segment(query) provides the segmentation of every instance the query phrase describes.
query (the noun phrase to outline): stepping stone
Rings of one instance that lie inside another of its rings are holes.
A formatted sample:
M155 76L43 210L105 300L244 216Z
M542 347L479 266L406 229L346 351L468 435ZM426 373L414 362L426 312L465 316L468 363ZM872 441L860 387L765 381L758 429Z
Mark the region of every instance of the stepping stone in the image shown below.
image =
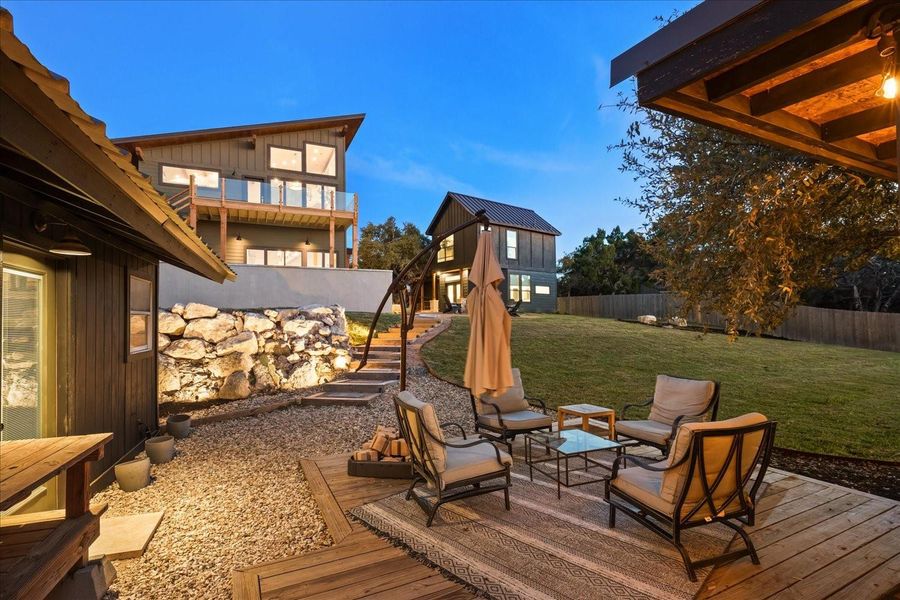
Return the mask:
M378 393L370 393L342 391L336 392L320 392L303 398L301 402L301 407L306 405L313 406L346 405L368 405L370 401L378 397Z
M390 379L359 379L355 380L344 380L327 383L323 386L326 391L354 392L377 393L381 393L387 385L394 384L396 380Z
M367 380L377 379L382 380L394 380L399 379L400 374L399 370L391 369L381 369L369 368L368 365L362 371L349 371L342 376L347 380L356 380L360 379Z
M100 522L100 535L90 546L89 554L91 561L104 555L111 560L134 558L142 556L163 517L164 512L153 512L117 517L101 517Z

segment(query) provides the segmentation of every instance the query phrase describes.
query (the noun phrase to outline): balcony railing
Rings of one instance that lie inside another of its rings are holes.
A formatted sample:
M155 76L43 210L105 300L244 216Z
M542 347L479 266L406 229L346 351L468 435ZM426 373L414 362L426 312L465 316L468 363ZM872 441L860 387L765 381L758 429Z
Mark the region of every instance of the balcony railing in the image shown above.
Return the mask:
M206 187L195 184L193 175L186 193L179 194L170 199L176 210L181 207L182 199L188 200L187 205L190 198L198 198L266 205L354 212L356 194L345 192L333 191L323 186L311 184L306 185L288 183L274 184L266 182L239 179L221 178L219 187Z

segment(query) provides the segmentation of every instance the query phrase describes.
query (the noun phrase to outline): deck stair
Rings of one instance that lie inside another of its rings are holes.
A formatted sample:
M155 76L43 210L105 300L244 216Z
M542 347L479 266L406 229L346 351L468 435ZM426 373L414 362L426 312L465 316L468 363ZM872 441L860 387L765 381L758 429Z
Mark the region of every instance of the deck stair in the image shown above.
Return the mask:
M304 398L301 404L314 406L337 405L366 405L378 396L388 386L396 383L400 376L400 326L393 326L386 332L380 332L373 338L365 367L356 372L365 350L365 345L355 345L352 350L353 361L350 372L346 373L340 380L323 384L323 391ZM416 318L413 329L409 331L408 342L413 341L439 323L438 319Z

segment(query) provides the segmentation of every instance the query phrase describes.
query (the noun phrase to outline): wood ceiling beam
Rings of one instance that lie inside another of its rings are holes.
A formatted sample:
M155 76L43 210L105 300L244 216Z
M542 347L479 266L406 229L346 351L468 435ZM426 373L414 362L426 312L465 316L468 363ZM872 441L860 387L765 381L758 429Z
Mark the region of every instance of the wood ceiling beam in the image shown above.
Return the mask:
M751 114L758 116L767 114L786 107L832 91L879 74L881 70L881 58L874 47L793 79L750 97L750 106Z
M895 118L892 103L888 102L884 104L832 120L821 125L822 139L827 142L833 142L880 130L895 125Z
M889 160L897 158L897 140L891 140L879 144L876 148L876 156L881 160Z
M792 38L777 46L715 76L706 81L706 89L709 100L716 102L764 82L813 60L820 58L864 39L867 20L872 8L864 5L863 9L852 11L807 32ZM792 7L794 2L774 3Z

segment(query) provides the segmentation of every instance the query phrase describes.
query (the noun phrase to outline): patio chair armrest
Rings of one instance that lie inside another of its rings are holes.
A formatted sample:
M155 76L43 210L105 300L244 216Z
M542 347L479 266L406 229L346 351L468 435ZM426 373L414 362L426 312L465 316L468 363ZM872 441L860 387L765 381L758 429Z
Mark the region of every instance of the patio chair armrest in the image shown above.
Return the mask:
M626 404L624 406L620 412L620 418L624 419L625 414L628 409L633 408L637 408L649 406L653 404L653 398L651 398L646 401L642 403Z
M622 454L615 459L612 470L612 478L616 477L618 471L624 463L626 459L632 461L638 466L646 470L657 472L664 472L679 467L687 457L687 452L677 464L668 465L661 467L653 464L660 461L638 456Z
M491 402L484 399L480 399L482 403L493 408L497 416L499 425L501 429L507 429L503 421L502 414L500 407L496 404Z
M488 444L495 452L496 460L501 467L505 467L502 461L500 451L497 447L491 440L485 438L481 438L464 444L457 444L446 442L440 442L444 447L457 448L469 448L483 443Z
M546 415L547 411L547 407L545 402L539 398L530 397L526 396L526 400L531 406L535 406L534 402L538 403L540 408L542 412Z
M460 424L453 422L442 423L441 426L442 429L449 427L457 427L462 436L464 440L468 438L467 437L464 428Z

